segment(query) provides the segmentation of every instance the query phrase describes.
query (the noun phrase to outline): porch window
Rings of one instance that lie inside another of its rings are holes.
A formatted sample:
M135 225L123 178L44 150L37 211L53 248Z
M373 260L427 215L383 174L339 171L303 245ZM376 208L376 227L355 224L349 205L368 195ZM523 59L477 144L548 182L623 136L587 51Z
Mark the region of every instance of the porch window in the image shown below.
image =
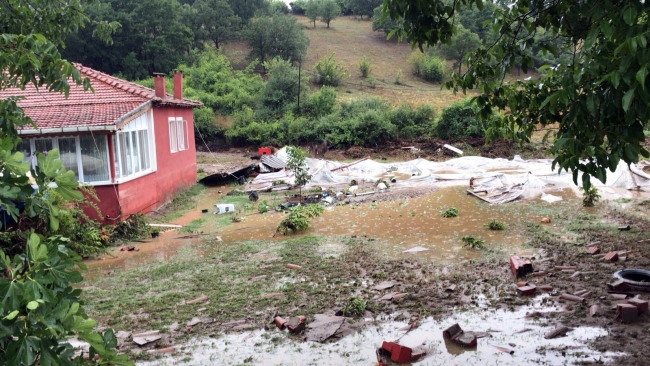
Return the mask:
M76 179L80 182L98 184L110 182L107 135L94 135L71 136L65 136L59 137L22 139L16 150L25 153L25 161L29 162L34 168L37 164L36 153L46 153L55 148L59 150L60 158L62 164L66 169L74 172Z
M149 113L145 113L127 124L122 130L117 132L113 138L113 143L115 151L115 166L116 178L121 181L139 177L154 171L155 161L152 151L153 143L152 139L153 137L149 115Z
M170 142L170 151L173 153L186 150L189 148L188 138L187 121L180 117L171 117L168 119Z

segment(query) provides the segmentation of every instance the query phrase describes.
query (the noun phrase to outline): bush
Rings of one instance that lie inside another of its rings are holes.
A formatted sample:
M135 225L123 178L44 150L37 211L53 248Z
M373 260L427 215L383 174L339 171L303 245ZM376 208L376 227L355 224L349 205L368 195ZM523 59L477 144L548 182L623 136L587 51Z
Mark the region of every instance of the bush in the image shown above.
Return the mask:
M504 230L505 228L505 224L494 219L491 220L491 221L485 224L484 223L484 227L489 229L492 230Z
M309 115L315 118L331 114L334 110L336 99L336 93L335 89L329 86L323 86L320 90L310 95L307 100L307 110Z
M461 237L464 244L463 246L464 248L475 249L484 249L486 248L485 241L479 238L477 238L471 235Z
M419 51L414 51L409 58L408 62L411 64L413 74L426 80L432 82L442 82L444 78L445 63L436 56L423 53Z
M327 136L327 140L333 142L337 145L348 146L357 146L374 147L395 138L397 134L397 129L388 120L383 112L371 109L351 119L342 120L335 125L332 133Z
M346 315L356 315L358 316L363 314L366 308L366 304L365 303L361 298L357 296L352 296L343 310L343 314Z
M364 56L359 65L359 69L363 78L364 77L365 78L369 76L371 71L372 71L372 67L371 63L367 60L365 56Z
M309 226L309 219L319 216L324 211L323 207L317 204L310 204L308 205L298 205L289 209L289 214L280 223L277 228L277 232L281 232L285 235L293 234L307 230Z
M343 67L341 61L337 64L334 59L335 53L332 53L329 57L320 59L314 67L315 74L314 77L314 82L321 85L334 86L338 86L347 73L347 69Z
M399 131L398 135L401 138L414 138L431 135L435 118L435 109L428 105L421 105L414 109L410 104L402 104L390 112L390 119L391 123L396 126Z
M198 132L195 136L196 141L201 142L201 137L207 141L211 141L224 136L224 129L216 125L214 122L215 115L212 109L208 107L204 108L193 110L194 117L194 129Z
M484 137L484 129L482 123L477 117L480 109L469 98L461 102L452 103L449 107L445 108L442 113L436 129L438 136L443 139L455 139L468 136L473 137Z
M459 211L457 208L453 207L448 207L450 208L443 207L443 208L440 213L441 216L447 218L457 217L459 215Z
M588 207L593 207L594 205L601 197L598 193L598 189L596 187L592 186L589 189L585 190L584 187L580 187L580 189L583 193L583 206Z

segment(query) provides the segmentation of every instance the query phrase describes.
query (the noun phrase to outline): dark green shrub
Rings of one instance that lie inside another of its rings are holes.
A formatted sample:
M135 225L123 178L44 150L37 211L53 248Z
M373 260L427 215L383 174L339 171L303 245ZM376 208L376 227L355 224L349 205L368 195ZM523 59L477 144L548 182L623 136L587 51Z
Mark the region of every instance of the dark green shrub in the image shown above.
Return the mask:
M347 73L347 69L343 67L341 62L337 63L334 59L334 52L329 57L323 58L317 62L314 68L314 82L321 85L334 86L338 86Z
M397 129L388 120L383 112L375 110L369 110L364 113L350 119L345 119L336 123L332 132L327 136L327 140L341 146L360 146L373 147L395 138L397 134Z
M480 108L469 99L463 100L465 101L452 103L449 107L445 108L442 113L436 129L438 136L443 139L455 139L468 136L473 137L484 137L484 129L482 123L477 117Z
M414 51L409 58L408 62L411 64L413 74L431 82L439 82L443 81L444 77L445 63L438 57L431 54L426 54L419 51Z
M421 105L414 109L410 104L402 104L390 112L390 122L397 127L399 131L398 135L401 138L413 138L431 135L433 131L433 125L435 117L435 109L428 105Z
M329 86L323 86L320 90L312 94L308 97L306 109L309 115L315 118L327 115L333 112L335 106L336 100L336 92L334 88Z
M213 140L220 137L224 137L224 129L216 125L214 122L215 115L212 109L208 107L204 108L198 109L193 110L194 118L194 127L197 132L195 135L195 139L200 142L201 137L207 141Z
M369 76L372 69L372 66L365 56L364 56L359 65L359 69L363 78L365 78Z

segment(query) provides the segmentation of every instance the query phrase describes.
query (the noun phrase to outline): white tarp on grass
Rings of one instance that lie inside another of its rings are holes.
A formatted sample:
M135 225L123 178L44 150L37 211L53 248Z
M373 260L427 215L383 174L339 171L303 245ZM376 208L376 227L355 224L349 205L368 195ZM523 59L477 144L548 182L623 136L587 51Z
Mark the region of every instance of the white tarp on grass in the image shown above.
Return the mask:
M523 197L529 198L549 195L545 191L569 187L577 191L572 174L565 172L560 173L551 169L552 160L548 159L523 160L518 156L511 160L500 158L493 159L475 156L465 156L442 162L430 161L420 158L404 162L381 163L367 158L351 163L344 163L327 160L306 158L307 167L312 177L306 188L317 186L342 188L349 185L354 180L362 186L373 187L375 182L380 179L386 180L395 179L390 185L394 189L428 186L470 185L470 179L474 180L471 189L476 196L489 202L500 203ZM611 188L623 188L650 192L650 162L644 161L629 167L622 161L614 173L608 171L606 184L592 178L593 185L606 191ZM292 172L283 170L278 172L260 174L245 186L247 191L260 191L286 188L295 184L295 178ZM287 161L286 150L283 148L275 154L280 160ZM546 197L549 201L553 201L555 197Z

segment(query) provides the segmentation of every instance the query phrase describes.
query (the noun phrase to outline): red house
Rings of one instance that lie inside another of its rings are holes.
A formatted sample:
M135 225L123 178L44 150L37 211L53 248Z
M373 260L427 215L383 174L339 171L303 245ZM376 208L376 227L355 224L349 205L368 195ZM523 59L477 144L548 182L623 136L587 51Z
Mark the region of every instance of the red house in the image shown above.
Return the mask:
M149 212L170 201L177 192L194 184L196 180L196 159L192 109L201 107L201 103L182 98L182 72L174 72L174 95L166 94L164 77L156 75L154 90L75 64L84 77L88 77L94 90L85 92L81 86L71 86L68 99L62 94L39 90L30 83L24 90L14 89L0 90L0 100L13 96L25 96L18 104L35 123L36 127L28 126L19 131L22 141L17 148L35 165L34 153L58 148L63 165L74 172L80 183L93 185L100 201L98 205L105 223L112 223L123 220L132 214Z

